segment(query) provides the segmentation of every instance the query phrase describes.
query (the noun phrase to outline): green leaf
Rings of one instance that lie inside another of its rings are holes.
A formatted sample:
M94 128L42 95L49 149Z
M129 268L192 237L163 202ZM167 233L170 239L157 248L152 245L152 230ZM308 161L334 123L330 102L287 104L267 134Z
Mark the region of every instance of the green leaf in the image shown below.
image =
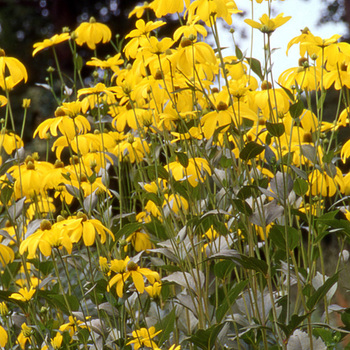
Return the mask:
M215 264L214 267L214 275L219 278L224 279L233 269L236 265L232 261L228 260L223 260L225 261L220 261Z
M236 199L232 199L232 200L236 207L239 212L244 213L242 214L252 215L252 210L248 203L244 200Z
M283 123L272 123L268 121L266 123L266 127L269 133L273 136L278 137L282 136L285 132L285 128Z
M290 106L289 111L293 119L296 119L300 117L303 112L304 108L304 104L303 104L302 100L298 100L298 101Z
M232 289L231 287L230 290L228 294L225 298L220 304L216 312L216 316L217 322L221 322L224 317L231 307L237 298L247 285L249 281L247 280L243 280L235 285Z
M265 261L253 257L249 257L244 255L240 255L240 258L232 257L233 260L236 261L246 269L250 269L261 272L265 275L268 271L268 267Z
M307 192L309 188L308 182L301 178L297 178L294 182L293 187L294 192L299 196L304 196Z
M321 109L324 103L326 96L326 91L323 91L320 98L318 100L317 105L317 109Z
M254 158L258 155L263 152L265 148L263 146L252 141L250 142L248 142L241 151L239 155L239 157L243 160L248 160Z
M327 279L324 284L313 293L310 297L307 302L307 306L309 310L312 310L315 306L321 299L325 297L328 292L338 280L338 277L339 273L337 273Z
M204 350L210 350L214 347L216 339L218 335L222 329L225 323L220 323L222 324L215 325L207 329L201 329L197 330L195 334L188 338L186 339L191 342L195 345Z
M83 58L79 55L77 55L76 60L76 67L78 71L81 71L83 67L84 63L83 65Z
M291 317L289 322L288 325L281 323L278 322L278 326L282 329L286 336L286 338L289 338L293 333L295 329L299 327L302 323L309 315L309 314L304 315L300 316L293 314Z
M300 169L293 165L290 165L291 169L300 177L305 180L309 179L308 178L307 173L303 170Z
M288 240L287 238L288 245L288 249L291 251L295 249L298 246L300 239L299 233L297 229L293 227L289 226L288 225L287 230Z
M169 339L171 333L173 332L175 323L176 315L176 308L174 307L170 313L164 318L163 318L157 323L155 327L157 331L162 329L162 331L159 335L159 344L161 344L162 345L165 341Z
M139 222L132 222L134 223L129 223L125 225L119 230L116 232L115 237L115 241L117 241L121 238L123 237L127 238L128 237L133 233L138 230L143 226L143 224Z
M274 244L280 249L284 251L286 250L286 244L284 230L284 226L279 225L275 224L276 225L273 225L269 233L269 237L270 241Z
M187 168L189 163L189 161L188 157L185 153L181 152L175 152L175 154L177 158L177 159L181 165L185 168Z
M291 101L294 101L295 99L294 94L288 89L282 86L281 84L277 83L286 93Z
M242 52L236 44L235 49L235 54L238 59L238 60L242 60L243 56L243 53Z
M169 175L165 168L161 166L154 166L153 165L145 167L146 171L147 171L148 177L151 180L149 181L154 181L160 178L167 180L168 180L169 176Z
M264 80L263 73L262 75L262 70L260 61L254 58L246 58L246 59L252 70L261 80Z

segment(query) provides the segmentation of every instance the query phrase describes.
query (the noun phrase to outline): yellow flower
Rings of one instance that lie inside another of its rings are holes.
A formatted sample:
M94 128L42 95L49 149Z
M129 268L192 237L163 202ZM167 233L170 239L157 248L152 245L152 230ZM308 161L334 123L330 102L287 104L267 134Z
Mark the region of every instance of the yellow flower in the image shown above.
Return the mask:
M283 17L283 13L279 14L276 18L271 18L266 14L265 14L261 17L260 18L260 23L250 19L246 19L245 22L252 27L258 29L262 32L265 33L270 34L275 31L275 29L281 26L288 21L291 17L292 16L289 16Z
M335 168L335 174L331 174L331 176L325 171L321 171L315 167L314 169L310 174L308 178L310 185L310 189L308 195L317 196L331 197L336 194L338 188L343 193L344 185L344 181L343 176L339 168Z
M30 344L31 342L31 337L34 332L34 330L30 327L25 324L27 323L23 323L21 326L21 332L18 337L17 340L17 342L23 350L25 349L27 340Z
M2 244L0 244L0 264L2 264L4 266L10 263L11 262L13 262L15 256L14 253L12 249L6 245Z
M151 8L148 2L145 1L143 5L139 5L135 6L135 8L129 13L128 18L133 17L131 16L136 15L137 18L141 18L146 10Z
M105 69L110 68L113 72L117 72L119 71L119 67L117 67L121 65L125 62L122 58L121 60L121 55L119 52L118 54L103 61L98 59L94 57L92 57L91 61L87 61L86 65L91 66L100 67L98 68Z
M106 233L108 233L114 241L114 236L112 232L102 224L99 220L95 219L88 219L87 215L81 212L79 212L77 216L67 220L67 229L69 230L68 234L73 243L79 242L82 237L84 242L85 246L90 246L94 244L96 237L96 233L100 234L100 238L102 245L106 240ZM74 225L71 228L70 225Z
M130 276L134 283L135 287L139 293L143 293L145 288L144 281L144 276L152 284L160 280L158 273L147 268L142 268L139 266L128 257L123 260L118 260L116 259L111 261L111 270L117 274L113 276L109 282L107 291L109 291L112 286L116 284L116 290L117 294L121 299L123 296L123 291L125 283Z
M1 302L0 305L0 316L5 317L9 315L9 311L7 306L5 302ZM1 340L1 336L0 338Z
M60 34L56 34L52 37L48 39L46 39L42 42L35 43L33 46L34 50L32 54L32 56L34 56L40 51L41 51L46 48L56 45L65 41L69 40L70 36L69 33L64 33Z
M126 238L126 242L131 242L136 252L145 251L154 247L153 243L152 243L148 234L144 232L136 231ZM125 248L127 249L127 245Z
M4 50L0 48L0 81L1 85L5 85L6 90L6 77L10 77L12 82L11 83L12 87L16 85L22 80L27 81L28 77L27 71L25 67L18 59L11 57L7 57Z
M152 31L166 24L166 22L160 21L155 21L157 22L150 21L146 23L143 19L138 19L135 25L137 29L132 30L129 34L127 34L125 38L132 38L139 37L143 35L147 35Z
M101 42L106 43L110 41L112 33L111 32L107 25L100 23L96 22L95 18L91 17L89 22L85 22L81 23L75 31L76 38L75 40L78 45L81 46L86 43L90 49L94 50L97 44Z
M6 346L8 339L8 334L6 330L1 326L0 327L0 347L4 347L3 348Z
M161 292L161 287L162 289L161 282L156 281L153 285L144 287L147 293L148 293L150 297L154 299L158 298Z
M211 25L210 18L215 16L215 18L223 18L227 24L232 25L232 14L241 12L243 11L238 10L236 5L233 0L196 0L190 4L188 11L191 16L196 15L209 26Z
M14 150L18 150L20 148L24 146L23 142L19 136L15 134L11 131L7 131L4 127L0 133L0 152L3 148L7 154L11 154Z
M24 252L28 251L28 258L34 258L36 255L36 251L38 247L40 251L44 256L50 256L53 247L59 248L64 247L70 255L72 248L72 240L69 236L67 230L62 230L60 222L53 225L46 219L41 221L39 229L22 241L19 251L20 251L20 254L24 254Z
M9 297L9 298L24 302L31 300L36 291L32 286L29 291L26 286L25 288L21 288L17 293L12 293Z
M155 327L153 327L153 326L148 329L144 328L142 328L139 330L133 331L132 334L134 339L128 342L127 345L134 344L134 350L138 350L141 347L146 347L154 349L158 349L158 347L154 341L151 339L161 332L161 330L156 332L155 331Z
M7 98L5 96L1 95L0 96L0 107L2 107L6 105L7 103Z
M150 8L154 10L155 13L157 18L160 18L168 14L178 13L182 13L184 9L184 1L185 1L186 7L188 7L190 3L190 0L171 0L173 1L163 0L155 0L150 4Z
M62 345L63 337L61 333L57 332L56 336L50 340L50 343L53 349L56 350L60 349ZM41 350L47 350L50 348L46 345L42 347Z
M61 107L58 107L55 112L55 118L51 118L47 119L38 126L34 132L33 137L34 139L38 135L42 139L46 139L48 131L52 136L57 136L57 129L65 136L72 140L77 134L85 133L91 129L90 123L88 121L83 115L78 115L72 119L68 114L67 116L68 111Z
M175 41L179 40L182 35L187 38L191 35L197 36L199 32L203 37L207 37L207 31L204 26L196 23L199 21L199 17L197 16L193 18L189 16L187 20L187 21L186 25L181 26L177 29L175 31L173 35L173 37Z
M69 317L68 323L66 323L64 324L59 327L59 331L63 332L68 331L68 332L72 338L78 329L78 327L81 328L88 328L83 321L77 320L76 317L70 316Z
M164 167L169 171L176 181L180 181L187 180L192 185L190 186L196 187L200 182L204 182L207 174L211 175L211 170L209 164L206 159L200 158L189 158L187 167L184 167L179 161L172 162Z

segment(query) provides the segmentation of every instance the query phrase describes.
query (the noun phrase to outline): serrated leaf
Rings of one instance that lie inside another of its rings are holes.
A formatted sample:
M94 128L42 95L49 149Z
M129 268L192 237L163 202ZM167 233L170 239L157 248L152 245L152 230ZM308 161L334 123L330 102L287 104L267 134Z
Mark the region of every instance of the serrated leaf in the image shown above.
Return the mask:
M252 141L250 142L248 142L241 151L239 155L239 157L243 160L248 160L254 158L264 151L265 147Z
M302 100L299 99L296 103L292 104L289 109L290 114L294 120L300 117L303 112L304 108L304 104Z
M216 312L216 318L217 322L221 322L224 317L229 310L230 310L231 306L235 301L237 298L247 285L249 281L247 280L243 280L235 285L235 286L230 288L230 290L228 294L220 304Z

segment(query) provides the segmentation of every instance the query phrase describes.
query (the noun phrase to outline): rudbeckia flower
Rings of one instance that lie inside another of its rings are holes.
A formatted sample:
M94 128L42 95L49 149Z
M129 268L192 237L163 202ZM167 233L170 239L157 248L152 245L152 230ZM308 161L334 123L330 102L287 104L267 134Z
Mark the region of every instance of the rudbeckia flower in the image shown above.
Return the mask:
M6 245L0 244L0 262L3 266L3 267L11 262L13 262L14 258L15 257L14 252L11 248Z
M135 8L129 13L128 18L130 18L134 15L136 15L137 18L141 18L146 10L151 8L148 2L145 1L143 5L139 5L135 6Z
M21 349L25 349L26 348L26 344L27 342L32 343L31 338L34 332L34 330L30 327L25 324L27 323L23 323L21 326L21 331L17 338L17 343L20 345Z
M274 18L270 18L267 14L263 14L263 16L259 18L260 22L260 23L256 21L250 19L246 19L243 21L252 27L258 29L263 33L271 34L272 33L279 27L286 23L291 17L292 16L289 16L283 17L283 12L276 17Z
M32 286L29 291L26 286L25 288L21 288L18 292L10 294L9 298L24 302L27 302L32 299L33 295L34 295L36 291Z
M96 22L95 18L91 17L89 22L85 22L81 23L75 31L76 40L75 40L78 45L81 46L86 43L90 49L94 50L97 44L101 42L106 43L110 41L112 33L108 26L104 24Z
M52 251L52 247L60 248L64 247L70 255L72 248L72 239L68 235L67 230L62 230L60 226L62 226L57 224L52 225L48 220L44 219L40 224L40 228L31 235L24 240L22 242L19 249L20 254L24 254L27 250L28 254L28 258L35 258L37 249L38 247L40 251L44 256L50 256Z
M32 54L32 56L35 56L38 52L43 50L46 48L56 45L65 41L69 40L70 36L69 33L64 33L60 34L56 34L52 37L48 39L46 39L42 42L35 43L33 46L34 50Z
M320 171L319 169L315 168L310 174L308 178L310 185L310 189L308 195L317 196L332 197L336 193L338 188L342 193L344 188L344 183L343 176L339 168L336 168L336 173L331 176L325 171Z
M134 344L134 350L138 350L141 347L145 347L154 349L158 349L158 347L154 341L151 339L161 332L161 330L156 332L155 331L155 327L153 327L153 326L148 329L144 328L142 328L139 330L133 331L132 334L134 339L128 342L127 345Z
M0 347L5 347L7 343L8 339L8 334L6 330L1 326L0 327Z
M155 12L157 18L160 18L168 14L178 13L182 13L184 10L184 1L185 1L186 7L188 7L190 3L190 0L172 0L173 1L163 0L155 0L150 4L150 8Z
M111 265L110 267L111 271L117 274L110 279L108 286L108 291L114 285L116 284L116 290L117 294L121 299L123 296L123 291L125 283L130 276L134 283L135 287L139 293L143 293L145 288L144 277L152 284L156 281L160 280L158 273L147 268L142 268L139 266L128 257L123 260L118 260L116 259L111 261Z
M126 238L126 241L131 243L134 248L136 252L145 251L154 248L154 244L151 242L150 237L147 233L139 231L136 231ZM125 248L127 249L127 245Z
M107 58L106 60L101 60L93 56L90 62L89 60L86 64L87 66L91 66L98 67L102 69L106 69L109 68L114 72L119 72L119 66L123 64L124 60L121 58L121 54L119 53L115 55L115 56Z
M4 128L3 128L0 133L0 151L3 149L7 154L11 154L13 151L17 150L22 147L24 146L23 142L19 136L10 131L8 131Z
M165 166L165 169L173 176L176 181L180 181L187 180L192 185L190 186L196 187L200 182L204 182L207 174L211 175L211 170L209 164L205 159L201 158L189 158L188 161L188 166L184 167L179 161L172 162Z
M0 81L4 82L6 77L11 77L12 84L10 85L14 86L16 85L23 80L26 82L28 78L28 76L27 71L25 67L18 59L11 57L7 57L4 50L0 48Z
M114 240L114 234L97 219L88 219L87 215L81 212L79 212L77 216L70 219L66 221L66 227L68 234L70 238L73 243L79 242L82 237L85 246L89 246L93 245L96 239L96 233L99 233L101 244L105 243L106 239L106 232Z
M72 339L72 337L73 337L80 327L81 328L88 328L84 322L80 320L79 321L76 317L70 316L69 317L68 322L64 324L63 324L59 327L59 331L63 332L67 331ZM85 318L88 319L88 317Z
M187 38L191 35L198 36L198 33L204 37L208 36L207 35L207 31L204 26L196 23L200 20L198 16L193 17L193 19L190 15L187 19L187 21L186 25L181 26L177 29L175 31L173 35L173 37L175 41L179 40L181 36L187 37Z
M150 297L154 299L158 298L161 292L161 288L162 288L161 282L157 282L157 280L153 285L147 286L145 288L146 292L148 293Z

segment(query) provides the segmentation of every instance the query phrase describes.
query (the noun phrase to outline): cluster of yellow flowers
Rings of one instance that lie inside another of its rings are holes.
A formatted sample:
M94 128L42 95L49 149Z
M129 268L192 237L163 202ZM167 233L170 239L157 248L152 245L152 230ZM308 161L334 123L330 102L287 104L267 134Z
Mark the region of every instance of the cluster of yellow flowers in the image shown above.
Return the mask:
M267 70L263 71L254 59L244 57L238 48L235 56L223 56L219 46L216 22L220 18L232 25L232 15L241 12L233 0L155 0L136 7L129 15L138 17L135 27L126 37L127 42L123 50L103 59L94 56L85 63L97 72L94 86L70 86L77 95L64 93L53 115L38 126L32 135L48 142L55 137L51 150L57 159L53 162L41 160L37 153L23 156L25 144L15 131L15 124L9 112L6 113L0 137L1 164L5 170L0 176L1 214L9 214L8 220L2 229L7 239L0 243L0 262L3 268L19 257L23 260L49 259L63 252L70 256L76 247L98 248L100 270L107 282L106 290L121 299L125 297L125 287L133 285L139 295L146 291L154 300L160 296L162 285L159 273L140 265L126 255L127 251L151 252L160 237L154 237L144 228L149 224L160 225L171 221L174 231L186 223L188 214L203 215L206 208L224 205L230 187L235 180L223 177L230 168L234 169L239 184L252 184L266 178L264 204L277 200L286 203L286 199L276 184L276 172L283 171L294 177L301 177L306 189L300 189L296 195L322 198L350 194L350 174L344 175L330 156L331 143L336 132L349 124L348 95L344 96L345 104L333 121L322 121L319 106L316 113L304 106L303 94L322 93L333 87L337 90L350 87L350 44L338 41L339 35L324 39L313 35L307 27L288 43L288 47L300 45L299 67L288 69L279 76L277 89ZM89 22L82 23L73 31L59 34L33 45L33 57L44 50L66 42L94 50L98 44L111 42L112 34L109 28L92 17ZM19 83L28 79L27 70L21 62L0 50L0 86L6 93L0 97L0 107L8 106L11 90ZM125 235L118 236L120 251L114 243L117 229L113 228L107 205L117 197L121 228L123 215L135 214L135 229ZM27 281L19 287L11 286L9 300L26 303L36 297L40 279L32 280L28 275L28 267L23 267L27 274ZM79 328L88 328L88 321L79 321L70 314L68 323L60 325L59 330L43 348L61 349L64 331L74 336ZM158 30L167 24L164 20L146 21L142 18L146 11L159 19L168 14L183 14L183 24L173 34L172 38L158 36ZM280 14L273 18L265 14L257 21L246 19L247 24L268 36L291 18ZM133 331L131 342L136 350L143 346L159 349L152 339L161 332L152 327ZM217 228L203 228L199 252L204 254L207 244L220 237ZM123 180L131 178L137 184L130 200L129 212L123 206ZM17 341L24 350L27 341L32 342L33 329L24 322ZM259 225L253 220L257 233L265 240L272 220ZM350 140L339 149L340 160L345 163L350 156ZM113 166L116 170L116 177L120 188L118 193L110 185L110 170ZM217 50L204 41L209 27L217 40ZM8 343L8 332L0 325L0 347ZM154 169L154 176L135 176L148 167ZM288 198L297 209L306 210L297 200ZM210 196L208 188L223 189L218 195ZM227 205L225 215L232 215L233 206ZM23 108L30 108L30 102L25 100ZM79 210L72 209L78 201ZM227 231L233 232L225 221ZM179 350L174 344L170 349Z

